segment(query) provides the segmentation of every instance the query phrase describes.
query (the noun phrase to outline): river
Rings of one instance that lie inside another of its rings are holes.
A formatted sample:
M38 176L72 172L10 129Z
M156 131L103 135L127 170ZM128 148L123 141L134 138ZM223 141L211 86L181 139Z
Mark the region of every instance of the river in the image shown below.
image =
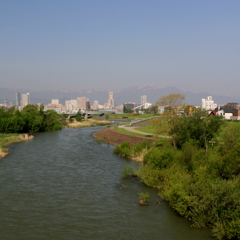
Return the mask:
M1 218L0 231L0 239L6 240L49 239L59 240L92 239L102 239L111 240L116 239L127 240L131 239L172 240L211 240L210 229L197 229L191 228L191 223L171 210L166 203L158 197L156 190L148 188L134 178L126 180L122 179L121 172L125 165L137 168L138 163L116 156L113 152L114 146L96 142L92 134L103 127L89 127L91 128L67 129L56 131L36 134L34 139L28 142L22 142L10 146L10 154L4 158L0 160L0 214ZM140 192L148 192L150 196L151 206L139 206L138 201ZM125 186L119 189L119 185ZM161 204L155 204L158 200Z

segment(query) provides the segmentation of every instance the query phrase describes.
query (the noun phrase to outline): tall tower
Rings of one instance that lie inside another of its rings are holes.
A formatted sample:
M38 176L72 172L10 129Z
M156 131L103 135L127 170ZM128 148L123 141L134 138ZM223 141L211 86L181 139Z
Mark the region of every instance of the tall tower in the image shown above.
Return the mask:
M4 99L4 107L7 108L8 106L8 100L6 99Z
M108 107L110 107L114 108L114 104L113 93L112 91L109 92L108 101Z
M16 106L20 106L21 105L20 102L20 93L18 92L16 92Z
M27 106L29 103L30 105L30 93L25 93L27 94L22 94L22 107Z
M145 104L147 101L147 96L146 95L142 95L141 98L141 104Z

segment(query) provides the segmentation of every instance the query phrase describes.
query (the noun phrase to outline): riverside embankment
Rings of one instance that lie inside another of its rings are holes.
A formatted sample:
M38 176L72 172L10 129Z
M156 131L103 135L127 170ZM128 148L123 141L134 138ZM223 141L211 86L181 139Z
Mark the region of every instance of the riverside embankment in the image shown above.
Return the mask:
M141 142L151 141L152 142L156 141L157 140L152 138L146 137L134 136L122 133L115 131L113 127L108 127L94 133L94 136L97 140L102 141L108 144L115 145L116 145L120 144L124 142L128 142L131 144L135 144Z

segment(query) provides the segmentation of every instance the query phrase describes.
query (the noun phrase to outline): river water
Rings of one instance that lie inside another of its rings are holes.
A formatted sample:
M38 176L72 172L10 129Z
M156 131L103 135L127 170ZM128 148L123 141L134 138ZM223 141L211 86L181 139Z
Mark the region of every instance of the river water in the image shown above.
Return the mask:
M81 239L104 239L108 240L117 239L127 240L131 239L172 240L208 240L213 239L208 228L203 230L191 228L191 223L171 210L166 203L158 197L156 190L148 188L135 179L122 180L121 173L124 166L138 167L138 163L121 158L113 153L114 146L96 142L92 134L103 127L93 127L91 128L67 129L59 131L36 134L34 139L28 142L22 142L10 146L10 154L4 158L0 160L0 239L6 240L51 239L57 240L66 239L70 240ZM138 206L139 192L149 192L151 202L150 206ZM158 200L162 204L155 204ZM121 184L124 188L118 188Z

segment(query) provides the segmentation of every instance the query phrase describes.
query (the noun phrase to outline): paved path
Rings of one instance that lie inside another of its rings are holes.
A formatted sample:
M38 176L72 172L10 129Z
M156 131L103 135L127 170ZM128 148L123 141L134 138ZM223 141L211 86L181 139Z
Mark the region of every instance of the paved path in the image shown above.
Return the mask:
M132 127L128 125L120 125L117 127L121 128L126 129L124 130L130 131L132 132L141 134L146 135L153 135L155 134L143 132L135 129L135 127ZM170 136L158 135L157 135L158 137L167 138L171 138Z

